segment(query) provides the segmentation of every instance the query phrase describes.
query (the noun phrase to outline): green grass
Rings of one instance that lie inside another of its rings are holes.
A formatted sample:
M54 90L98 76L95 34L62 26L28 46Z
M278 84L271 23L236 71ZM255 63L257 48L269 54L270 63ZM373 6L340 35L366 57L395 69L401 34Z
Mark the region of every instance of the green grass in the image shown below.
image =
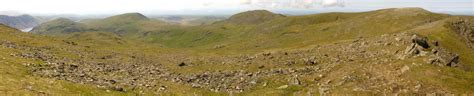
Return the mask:
M192 26L179 26L149 19L138 14L126 14L89 22L83 23L87 31L63 34L60 27L57 33L51 33L54 37L36 35L25 33L19 33L12 29L1 28L0 38L24 45L35 47L52 47L51 52L61 57L79 59L79 55L72 51L90 52L92 58L98 58L102 56L115 55L123 62L129 61L126 56L135 55L142 55L153 59L167 61L158 57L168 54L181 54L193 56L217 56L251 54L256 54L260 52L269 52L277 50L286 50L303 49L311 46L353 41L359 38L375 38L382 35L402 32L413 33L428 36L430 40L438 40L442 46L452 52L460 54L462 62L467 70L456 68L446 68L427 65L412 67L413 71L404 79L417 80L426 82L428 86L438 87L458 93L472 93L474 76L472 70L474 66L474 52L464 44L458 35L443 26L445 20L449 20L452 16L432 13L418 9L386 9L369 12L353 13L328 13L300 16L277 17L260 21L256 24L243 24L223 21L208 25ZM22 63L27 62L41 63L42 62L28 60L9 56L10 53L20 52L22 51L4 48L0 48L0 56L6 56L7 60L2 60L0 68L0 95L2 90L6 90L5 86L17 88L9 92L17 94L38 94L33 91L24 90L24 85L32 85L35 90L45 91L54 95L65 95L69 94L88 95L102 94L107 95L132 95L138 92L108 92L104 89L98 88L92 85L75 84L70 82L53 80L29 75ZM279 79L285 76L269 76L259 81L269 81L267 86L262 86L263 82L259 82L253 89L236 95L295 95L295 93L316 92L317 87L313 84L301 86L290 86L284 89L275 89L278 87L287 84L287 80ZM182 68L172 64L164 66L173 72L182 73L197 73L206 71L227 70L237 70L245 68L249 70L256 70L257 65L243 67L239 66L222 66L210 67L202 62L188 68ZM228 95L228 93L218 93L203 89L192 88L188 85L184 85L163 81L159 83L169 87L169 92L164 92L164 95ZM414 63L424 64L423 58L416 58L403 61L391 62L397 67ZM358 70L353 68L356 64L346 64L346 68L341 66L340 70ZM68 45L63 40L75 42L79 45ZM381 69L394 67L375 66L383 68L376 70L386 71ZM376 51L383 48L374 48L367 51ZM340 92L347 91L341 88L334 92ZM397 48L385 48L390 51ZM216 50L215 46L223 46ZM329 73L335 75L342 73ZM339 78L335 76L329 78Z

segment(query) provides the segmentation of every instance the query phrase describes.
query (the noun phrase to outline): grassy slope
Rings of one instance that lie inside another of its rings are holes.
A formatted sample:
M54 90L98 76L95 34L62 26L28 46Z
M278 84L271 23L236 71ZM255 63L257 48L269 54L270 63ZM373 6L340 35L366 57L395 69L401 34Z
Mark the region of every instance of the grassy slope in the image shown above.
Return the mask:
M108 92L104 89L93 87L89 85L74 84L70 82L54 80L50 79L37 77L29 75L27 68L22 64L25 64L38 61L33 60L29 60L22 58L14 57L10 55L20 53L25 51L7 48L0 48L0 94L13 95L37 95L47 93L46 95L69 95L73 94L80 95L93 95L97 94L112 95L126 95L130 93ZM5 40L19 44L33 46L52 46L63 47L65 46L58 43L62 43L55 39L49 38L41 36L36 36L22 33L14 29L8 28L4 26L0 26L0 40Z
M167 47L176 48L209 49L211 49L216 46L222 45L225 47L219 50L245 52L245 51L254 52L261 50L280 48L296 48L311 45L328 43L359 38L360 37L367 37L378 36L384 34L398 32L409 29L415 26L431 22L447 17L446 15L429 13L428 11L417 9L386 9L376 11L360 13L328 13L303 16L292 16L284 18L278 18L258 25L224 23L220 22L212 25L170 29L166 31L155 31L152 35L144 37L149 41L163 44ZM409 15L399 15L403 13L412 13Z
M275 20L257 25L216 24L208 26L203 26L172 30L168 32L155 33L156 35L147 38L154 38L154 42L163 44L168 47L203 50L206 52L215 52L234 53L241 54L247 52L253 53L263 50L288 49L299 48L316 44L325 44L355 39L361 37L371 37L400 32L406 32L420 34L427 36L431 39L439 41L442 47L446 48L452 52L460 54L461 60L467 69L473 70L474 64L474 59L473 51L467 47L459 36L444 26L446 20L455 17L442 14L430 13L424 10L416 9L385 9L371 12L355 13L331 13L303 16L294 16ZM432 85L449 86L447 90L460 93L470 92L474 89L472 80L474 80L474 72L470 71L464 71L461 69L445 68L433 66L421 66L412 68L415 71L405 77L426 82L430 82L426 85ZM211 49L217 45L226 45L221 49L216 49L209 51L205 49ZM397 63L400 66L412 64L407 61L401 61ZM415 60L414 62L424 64L423 60ZM441 78L442 79L434 79L432 78Z
M473 73L474 65L474 51L468 47L467 47L462 38L450 29L445 27L446 21L453 20L458 17L452 17L440 21L429 24L410 30L419 34L427 36L431 39L439 41L441 46L448 49L450 51L459 54L461 62L464 64L464 70L467 70L467 72L460 69L442 68L427 66L425 66L419 69L418 70L417 74L413 76L413 77L434 83L441 84L445 84L445 86L449 86L456 89L460 92L468 92L474 90L474 82L471 81L474 80L474 71ZM438 71L432 71L437 69L441 69ZM439 79L429 79L431 78L441 78ZM473 19L473 17L468 17Z
M144 22L127 25L128 26L141 31L127 36L134 39L157 43L158 45L170 48L183 49L189 49L192 51L209 52L221 54L236 53L240 54L283 49L296 49L314 45L327 44L346 41L356 39L360 37L374 37L386 34L408 31L412 33L425 35L432 39L439 40L442 46L461 55L461 60L468 67L473 67L474 61L469 58L474 58L472 50L469 50L453 32L443 26L445 20L449 20L450 16L441 14L429 13L423 10L415 9L385 9L371 12L355 13L330 13L302 16L294 16L276 19L256 25L244 25L228 23L218 23L211 25L184 27L172 26L155 28L158 26L164 26L159 24L155 25ZM452 90L460 93L473 91L472 82L474 73L460 70L462 69L445 68L433 66L415 66L410 74L404 78L414 79L426 82L430 85L448 86L446 90ZM137 45L149 43L138 43L131 40L125 40L122 44L114 43L119 36L111 35L100 35L108 33L88 33L84 34L76 34L69 36L69 39L86 43L105 51L112 49L112 51L130 51L129 44L135 44ZM257 88L251 92L242 93L251 95L260 94L288 94L300 90L309 90L296 86L283 90L275 90L275 88L287 81L276 78L266 78L269 80L274 80L274 85L268 85L271 87ZM393 62L398 66L409 65L414 62L424 64L423 60L414 59L405 61ZM218 49L212 49L219 44L225 47ZM131 48L137 52L143 52L138 48ZM105 41L103 42L94 43L98 40ZM142 32L149 32L146 36ZM197 90L184 88L183 90L193 90ZM212 94L203 90L203 93ZM179 88L179 85L174 85Z

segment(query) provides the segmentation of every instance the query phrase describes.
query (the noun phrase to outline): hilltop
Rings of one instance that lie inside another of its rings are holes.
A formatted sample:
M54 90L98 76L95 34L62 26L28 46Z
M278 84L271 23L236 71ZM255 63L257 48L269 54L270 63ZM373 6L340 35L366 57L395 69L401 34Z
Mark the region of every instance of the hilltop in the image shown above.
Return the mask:
M84 24L78 23L74 21L64 18L57 18L59 19L52 20L41 24L34 28L33 29L31 32L31 33L42 34L48 34L52 35L57 34L66 34L76 32L83 32L87 30L86 26Z
M225 20L206 25L182 26L165 23L146 18L141 14L115 16L82 24L92 29L79 32L63 32L39 35L34 33L22 33L10 28L0 27L0 62L6 62L0 68L9 70L0 70L0 76L13 79L1 81L0 86L27 86L23 88L11 89L8 91L25 94L40 94L47 95L78 94L82 95L99 94L124 95L251 95L308 95L367 94L371 95L388 94L472 94L474 75L474 51L472 47L472 16L457 16L433 13L419 8L394 8L366 12L348 13L337 12L298 16L285 16L261 10L239 13ZM58 20L59 24L51 25L64 25L63 23L77 24L67 20ZM120 18L136 18L125 21L128 23L109 23L113 22L122 22ZM40 29L67 28L67 26L42 28Z
M119 35L130 34L134 34L142 32L145 28L140 28L152 25L156 25L156 26L165 24L165 22L160 21L156 20L152 20L145 16L139 13L124 13L126 14L122 14L105 18L103 19L93 20L86 22L77 22L69 20L62 18L46 22L33 29L33 33L47 34L52 35L64 35L73 32L81 32L94 31L111 32ZM147 25L142 25L145 24Z
M225 22L237 24L258 24L275 19L280 18L287 17L285 16L280 14L276 14L266 10L252 10L254 11L249 11L236 14L232 16L228 19L223 22Z

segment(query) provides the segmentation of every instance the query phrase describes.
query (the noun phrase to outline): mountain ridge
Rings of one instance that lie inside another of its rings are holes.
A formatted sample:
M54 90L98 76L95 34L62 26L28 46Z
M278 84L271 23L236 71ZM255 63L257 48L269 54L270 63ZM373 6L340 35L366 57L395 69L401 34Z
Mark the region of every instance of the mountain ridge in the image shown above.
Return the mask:
M258 24L275 19L280 18L286 17L285 15L273 13L269 11L265 10L251 10L253 11L248 11L240 13L233 15L223 22L226 22L238 24Z
M14 16L0 15L0 23L3 24L7 25L20 30L28 28L31 28L39 24L39 22L35 17L25 14L22 15Z

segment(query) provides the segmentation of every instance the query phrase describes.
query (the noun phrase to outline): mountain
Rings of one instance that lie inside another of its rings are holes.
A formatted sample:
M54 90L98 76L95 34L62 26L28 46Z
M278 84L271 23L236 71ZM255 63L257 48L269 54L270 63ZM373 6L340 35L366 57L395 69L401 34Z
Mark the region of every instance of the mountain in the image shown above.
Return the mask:
M229 18L225 16L184 16L176 15L173 15L169 16L155 16L151 18L156 19L171 23L174 23L182 25L189 26L206 25L211 24L215 22L223 20Z
M253 10L255 11L251 11L243 12L232 16L228 19L224 21L226 22L238 24L257 24L272 20L274 19L286 17L286 16L280 14L276 14L266 10Z
M33 29L33 33L47 34L54 35L62 35L67 34L73 32L81 32L94 31L111 32L117 34L117 35L134 34L142 32L147 30L141 30L144 29L153 29L162 25L167 25L165 22L157 20L150 19L143 15L139 13L127 13L123 14L109 17L103 19L99 19L89 20L86 22L77 22L69 20L63 18L46 22ZM146 26L148 28L142 28ZM153 28L149 28L149 26L152 27Z
M14 28L22 30L22 29L26 29L34 27L40 23L33 17L29 15L10 16L6 15L0 15L0 23L2 24L6 24L4 25L10 26Z
M78 23L74 21L64 18L57 18L59 19L52 20L48 22L43 23L35 27L31 32L31 33L42 34L64 34L76 32L83 32L88 30L86 26L84 24Z
M51 34L22 33L12 29L0 27L0 63L0 69L10 69L0 71L0 77L9 79L0 79L0 86L26 86L25 88L9 89L14 93L56 95L72 94L87 95L99 94L110 95L249 95L317 95L362 94L374 95L385 94L473 94L474 74L474 51L471 46L473 16L461 16L433 13L420 8L392 8L365 12L349 13L336 12L297 16L283 16L267 11L251 11L237 14L225 20L208 25L188 26L171 25L157 21L144 19L136 14L131 18L142 18L120 21L130 16L120 15L112 20L108 18L81 23L91 29L81 32L62 32Z

